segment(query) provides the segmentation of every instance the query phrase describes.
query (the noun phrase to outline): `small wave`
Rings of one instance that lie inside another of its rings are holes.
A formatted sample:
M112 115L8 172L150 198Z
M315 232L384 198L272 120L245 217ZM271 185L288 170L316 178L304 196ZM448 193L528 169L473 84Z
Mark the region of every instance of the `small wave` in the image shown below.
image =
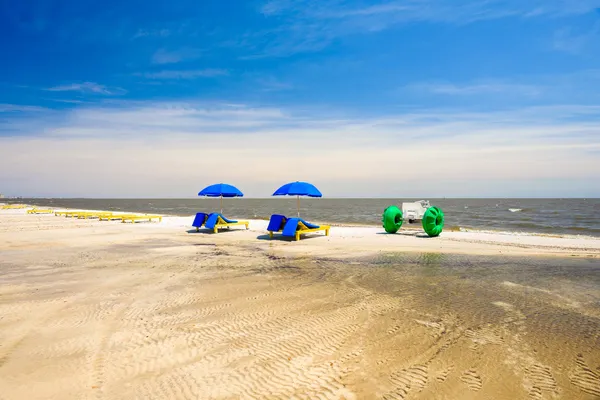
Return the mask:
M516 208L509 208L508 210L511 212L520 212L524 210L517 208Z

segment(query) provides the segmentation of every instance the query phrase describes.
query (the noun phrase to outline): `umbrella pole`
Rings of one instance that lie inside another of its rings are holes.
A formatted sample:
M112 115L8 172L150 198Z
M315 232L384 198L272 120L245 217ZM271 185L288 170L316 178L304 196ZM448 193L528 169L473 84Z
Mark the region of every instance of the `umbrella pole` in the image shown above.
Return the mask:
M300 213L299 210L300 206L299 195L297 195L297 206L298 218L300 217Z
M220 198L220 202L221 214L223 213L223 206L222 199L223 201L223 197L221 194Z

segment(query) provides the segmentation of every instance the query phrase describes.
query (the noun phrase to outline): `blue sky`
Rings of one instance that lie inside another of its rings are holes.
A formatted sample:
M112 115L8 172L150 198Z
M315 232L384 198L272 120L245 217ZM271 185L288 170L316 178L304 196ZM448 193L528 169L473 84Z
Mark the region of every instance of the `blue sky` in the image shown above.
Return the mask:
M201 1L5 1L0 1L0 128L0 193L14 195L116 197L190 197L207 184L224 181L238 185L248 196L267 197L279 184L293 180L313 181L327 197L524 196L600 196L600 65L600 0L399 0L377 1L343 0Z

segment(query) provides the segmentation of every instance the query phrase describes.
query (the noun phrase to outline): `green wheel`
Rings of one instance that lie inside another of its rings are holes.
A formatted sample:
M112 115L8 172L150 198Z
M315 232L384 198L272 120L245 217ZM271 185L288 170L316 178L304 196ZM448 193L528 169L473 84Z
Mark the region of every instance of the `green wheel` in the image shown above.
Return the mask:
M424 214L422 221L423 228L430 237L434 237L439 236L443 229L444 223L444 212L439 208L435 206L428 208Z
M402 212L398 207L394 206L388 206L384 211L382 218L382 223L384 228L387 233L395 233L399 230L402 225L403 221L403 217Z

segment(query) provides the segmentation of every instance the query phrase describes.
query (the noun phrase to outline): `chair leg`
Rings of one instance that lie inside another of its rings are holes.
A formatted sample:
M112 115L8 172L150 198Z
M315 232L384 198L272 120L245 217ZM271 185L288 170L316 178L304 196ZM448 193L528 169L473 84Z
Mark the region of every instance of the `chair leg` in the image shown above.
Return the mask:
M269 236L271 240L273 237L273 232L271 231L269 231Z
M300 238L300 233L296 233L295 241L296 240L297 242Z

